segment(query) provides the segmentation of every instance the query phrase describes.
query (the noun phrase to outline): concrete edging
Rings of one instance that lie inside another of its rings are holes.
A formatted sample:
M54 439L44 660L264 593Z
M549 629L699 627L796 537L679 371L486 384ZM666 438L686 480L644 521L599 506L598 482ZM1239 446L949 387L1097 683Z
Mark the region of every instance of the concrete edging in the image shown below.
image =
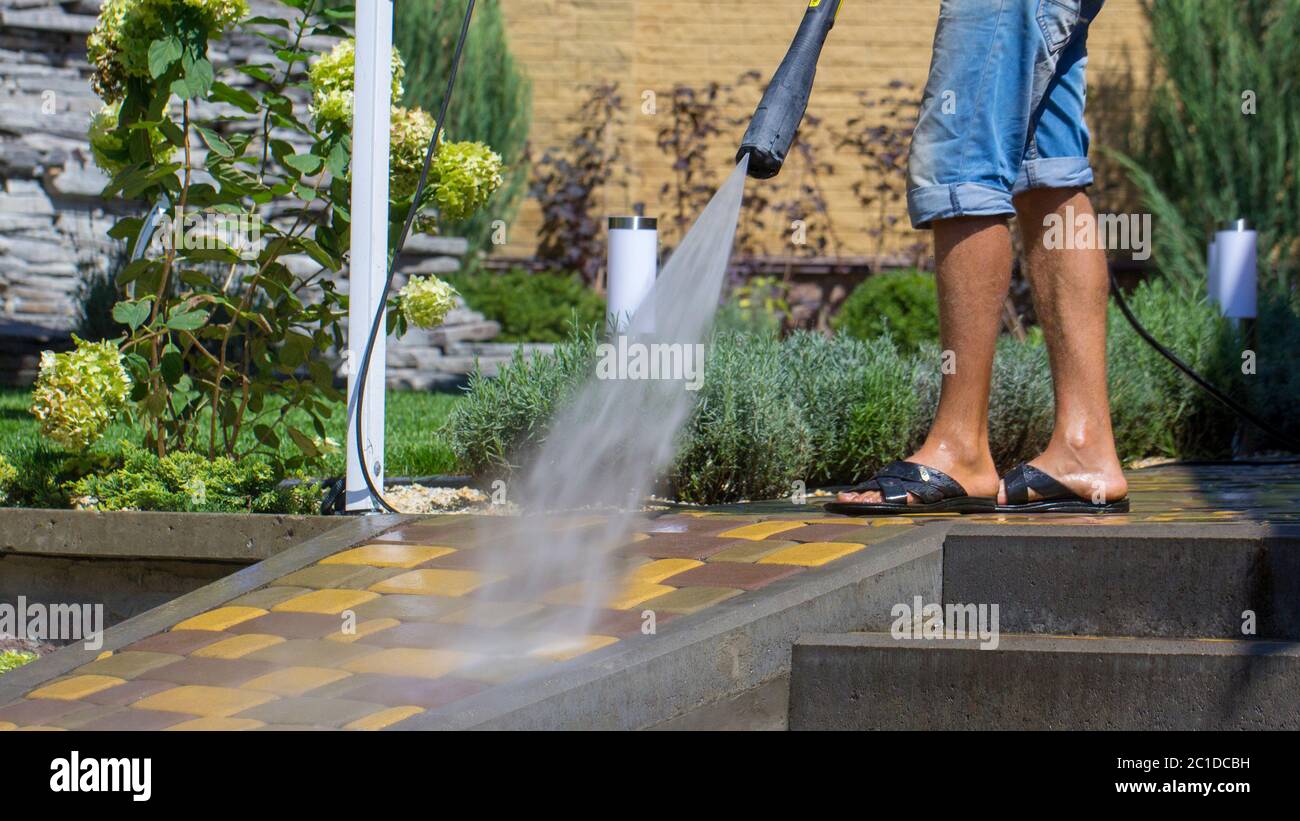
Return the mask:
M273 556L306 539L317 538L342 524L340 517L266 514L189 513L125 511L86 511L9 508L0 510L0 553L97 558L143 558L256 562Z
M73 644L0 676L0 705L21 697L37 685L68 673L95 660L102 652L116 650L154 634L164 631L183 620L217 607L280 578L389 530L422 517L384 514L341 520L342 524L324 534L289 548L273 556L123 622L104 631L102 648L88 651L81 642Z

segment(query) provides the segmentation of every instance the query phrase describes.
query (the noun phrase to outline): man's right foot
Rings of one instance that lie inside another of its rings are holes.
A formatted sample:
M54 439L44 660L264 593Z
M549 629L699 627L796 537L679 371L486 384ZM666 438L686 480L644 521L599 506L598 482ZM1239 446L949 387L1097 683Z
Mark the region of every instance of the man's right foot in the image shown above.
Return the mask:
M928 443L904 461L939 470L959 483L969 496L994 499L998 493L1000 480L990 454L986 451L982 456L971 459L956 459L949 448L942 446L932 446ZM837 495L836 502L854 504L879 504L885 500L878 489L860 492L842 492ZM907 505L915 505L919 501L910 491L907 495Z

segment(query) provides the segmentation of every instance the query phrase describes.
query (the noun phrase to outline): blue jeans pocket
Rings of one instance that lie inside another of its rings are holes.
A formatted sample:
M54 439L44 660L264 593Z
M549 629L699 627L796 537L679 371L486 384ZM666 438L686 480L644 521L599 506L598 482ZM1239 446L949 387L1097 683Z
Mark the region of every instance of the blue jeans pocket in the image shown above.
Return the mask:
M1080 0L1038 0L1037 21L1045 39L1049 55L1056 56L1069 41L1080 22Z

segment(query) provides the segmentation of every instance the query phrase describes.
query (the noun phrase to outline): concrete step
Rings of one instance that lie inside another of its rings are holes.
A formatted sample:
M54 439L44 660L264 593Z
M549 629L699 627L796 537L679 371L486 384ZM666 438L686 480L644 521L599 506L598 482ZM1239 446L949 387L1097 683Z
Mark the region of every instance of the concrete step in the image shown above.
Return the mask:
M978 641L949 639L896 639L887 632L807 636L793 645L789 729L966 730L1018 729L1065 730L1175 730L1300 729L1300 643L1182 639L1058 637L1002 635L996 649L980 650Z
M1160 526L1027 526L990 528L973 524L959 524L950 531L944 545L943 604L998 604L1001 630L1008 633L1182 637L1300 641L1300 534L1253 524L1204 526L1171 524Z

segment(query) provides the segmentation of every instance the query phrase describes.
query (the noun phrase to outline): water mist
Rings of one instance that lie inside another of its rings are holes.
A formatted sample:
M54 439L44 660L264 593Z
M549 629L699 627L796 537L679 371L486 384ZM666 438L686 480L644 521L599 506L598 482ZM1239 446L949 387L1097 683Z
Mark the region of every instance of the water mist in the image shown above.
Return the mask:
M598 611L606 606L629 562L616 551L631 541L642 503L673 459L677 436L693 407L701 375L674 367L598 369L558 413L530 467L507 487L508 498L525 512L521 521L487 516L479 524L479 544L492 545L475 568L487 582L466 613L465 623L490 623L504 604L546 601L553 605L536 617L511 621L509 627L465 634L457 644L471 653L494 657L536 654L565 655L586 649ZM629 324L626 337L609 340L615 350L638 352L668 366L702 356L728 266L742 200L748 158L743 158L681 241ZM568 514L561 521L551 517L559 512Z

